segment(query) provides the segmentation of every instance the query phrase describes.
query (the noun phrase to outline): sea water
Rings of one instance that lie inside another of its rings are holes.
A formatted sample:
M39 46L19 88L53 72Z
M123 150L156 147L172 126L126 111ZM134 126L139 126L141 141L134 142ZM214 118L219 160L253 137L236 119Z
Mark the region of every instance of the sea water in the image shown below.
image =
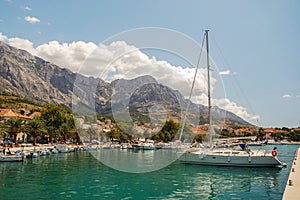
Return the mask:
M281 199L285 188L296 149L300 147L300 145L278 145L279 159L288 164L287 168L260 168L218 167L182 164L176 161L165 167L155 171L146 173L131 173L119 171L111 168L101 163L91 154L87 152L70 153L51 155L32 159L28 159L23 163L0 163L0 199L8 200L11 199L273 199ZM122 150L110 151L110 156L119 156ZM260 148L271 149L275 146L270 145ZM120 161L125 162L124 159Z

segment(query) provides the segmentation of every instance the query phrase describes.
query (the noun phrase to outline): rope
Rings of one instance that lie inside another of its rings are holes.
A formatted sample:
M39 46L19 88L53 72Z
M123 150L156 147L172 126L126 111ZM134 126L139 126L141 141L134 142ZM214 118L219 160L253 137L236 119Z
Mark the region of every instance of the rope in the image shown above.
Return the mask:
M188 112L189 110L191 99L191 98L193 91L196 79L196 78L198 71L199 66L202 53L202 50L204 45L205 35L204 35L201 46L200 52L197 63L194 76L193 80L192 85L189 96L188 103L185 113L182 126L181 127L180 135L179 137L179 141L181 141L182 136L186 121Z
M251 113L255 113L254 110L251 105L247 97L247 96L244 91L238 83L239 82L236 76L232 75L231 74L232 81L234 85L231 85L235 87L240 91L235 92L237 93L235 94L242 100L244 100L248 107ZM224 66L226 66L231 71L233 71L229 63L225 57L213 34L210 34L213 36L211 37L216 46L221 58L223 59L222 61ZM259 119L254 120L256 121L259 127L262 127L260 122ZM238 93L239 92L241 93L241 95ZM247 120L246 118L245 120Z

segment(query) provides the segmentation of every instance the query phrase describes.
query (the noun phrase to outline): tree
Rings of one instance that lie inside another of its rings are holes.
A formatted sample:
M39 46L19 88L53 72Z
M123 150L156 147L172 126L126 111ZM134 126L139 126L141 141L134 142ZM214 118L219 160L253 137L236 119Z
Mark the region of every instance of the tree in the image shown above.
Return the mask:
M57 138L65 140L69 138L74 138L78 136L76 135L73 136L72 134L76 134L76 129L72 114L71 114L70 110L60 107L62 106L47 105L45 110L42 112L42 116L41 117L45 122L46 127L48 132L51 143L54 136L55 140Z
M195 141L199 142L203 142L205 140L206 136L206 134L197 134L194 139Z
M257 137L259 140L263 140L267 138L265 138L265 133L263 128L261 126L258 131L258 133Z
M10 134L13 135L14 139L14 143L17 144L17 134L23 130L24 122L22 119L16 118L12 118L10 119L5 123L8 125L9 131Z
M64 121L63 120L62 108L58 106L48 105L47 105L45 110L42 113L41 119L45 121L45 124L49 135L50 141L51 142L52 142L52 138L55 137L56 134L60 134L59 133L58 131L61 125Z
M45 131L46 131L44 122L39 118L35 118L31 120L26 123L25 128L28 132L28 134L32 136L33 138L33 144L35 147L37 138L40 134L41 133L45 133Z
M174 139L178 132L179 128L179 124L173 121L173 120L170 120L166 121L162 129L155 135L151 137L151 139L161 141L168 142Z

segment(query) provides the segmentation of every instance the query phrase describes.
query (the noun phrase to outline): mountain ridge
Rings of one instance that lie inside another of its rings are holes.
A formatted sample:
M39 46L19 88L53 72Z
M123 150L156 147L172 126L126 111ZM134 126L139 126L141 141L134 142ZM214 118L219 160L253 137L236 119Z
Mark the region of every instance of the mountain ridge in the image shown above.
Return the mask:
M56 104L62 104L69 107L80 102L101 114L106 115L112 115L113 109L116 107L127 109L129 111L141 111L141 113L136 113L131 116L137 116L144 115L154 104L158 104L162 102L168 111L181 115L178 111L179 106L186 107L188 101L177 91L160 84L152 77L148 75L135 78L131 80L119 79L113 81L109 83L99 78L91 77L87 77L78 73L75 73L66 68L62 68L43 59L33 55L24 50L18 49L10 46L0 41L0 86L4 91L13 93L27 97L33 100ZM215 107L212 113L215 117L225 112L227 117L232 124L250 125L249 123L232 113ZM198 105L191 103L191 110L193 109L197 112L201 112L202 119L204 119L207 112L207 107L202 105ZM144 103L146 99L148 106ZM152 98L150 94L154 94ZM201 121L205 124L205 120Z

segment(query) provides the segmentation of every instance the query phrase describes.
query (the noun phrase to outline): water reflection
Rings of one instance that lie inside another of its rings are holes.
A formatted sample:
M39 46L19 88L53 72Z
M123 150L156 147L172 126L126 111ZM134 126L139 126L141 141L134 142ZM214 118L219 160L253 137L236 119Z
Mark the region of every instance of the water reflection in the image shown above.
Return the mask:
M135 173L143 173L158 170L167 166L173 162L177 159L177 155L175 151L169 150L160 150L162 149L156 150L130 150L108 149L92 152L92 155L100 161L107 166L117 170L126 172Z
M206 199L246 199L253 198L252 194L255 193L259 199L271 199L274 197L272 193L268 192L271 190L278 189L278 180L280 173L281 168L248 168L226 167L200 166L189 166L184 169L189 171L189 175L194 174L190 177L186 177L191 180L189 180L189 184L184 187L179 191L175 191L185 195L187 189L190 196ZM174 195L175 193L173 193L170 197Z

